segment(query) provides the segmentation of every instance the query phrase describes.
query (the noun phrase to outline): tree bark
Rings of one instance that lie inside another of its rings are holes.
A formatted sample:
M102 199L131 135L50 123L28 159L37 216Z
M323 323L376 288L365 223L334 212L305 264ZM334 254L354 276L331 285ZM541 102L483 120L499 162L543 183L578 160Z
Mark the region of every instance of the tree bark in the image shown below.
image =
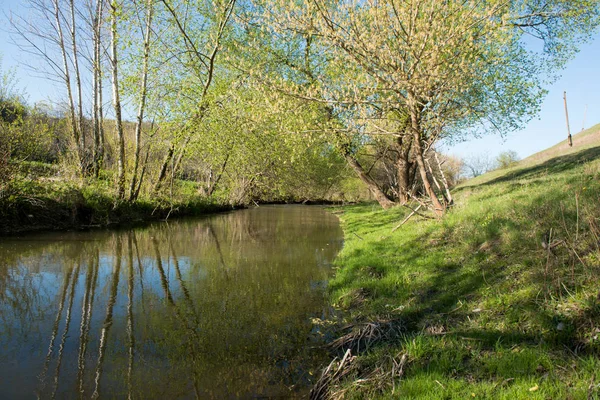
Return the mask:
M411 164L409 161L402 158L399 158L397 162L397 169L398 191L398 199L400 204L403 205L407 203L410 199L409 193L411 185Z
M396 164L398 188L398 195L400 204L406 204L410 199L410 192L412 184L414 180L414 174L410 174L413 168L414 162L411 162L410 157L413 139L411 135L403 135L397 139L399 157Z
M73 62L75 77L75 81L77 93L77 106L78 116L77 123L80 139L80 146L82 150L81 156L82 172L87 174L87 165L85 152L86 150L86 141L84 127L82 96L82 91L81 78L79 68L76 34L75 3L74 5L74 0L70 0L71 27L70 27L73 57Z
M96 5L92 19L93 39L93 63L92 67L93 73L93 133L94 137L93 160L93 168L94 176L98 178L102 163L103 155L103 147L104 143L103 139L102 114L102 86L101 63L101 28L103 13L103 8L104 0L96 0Z
M155 184L154 191L156 193L160 190L163 181L166 176L167 170L173 156L175 148L173 143L171 145L164 160L158 175L157 180Z
M119 199L124 199L125 195L125 172L124 168L125 160L125 148L124 131L122 123L121 105L119 93L118 72L117 36L117 9L118 5L116 0L112 0L110 4L111 12L111 55L112 75L113 97L113 105L115 113L115 125L118 138L118 175L117 182Z
M361 180L361 181L365 183L377 201L384 209L388 209L394 206L395 204L381 189L377 184L370 176L365 173L364 169L356 159L346 152L345 152L344 156L347 162L350 166L356 173Z
M413 132L413 136L415 151L415 155L418 168L425 192L432 203L434 213L439 217L443 215L444 209L431 185L428 175L423 155L423 149L421 141L421 136L418 113L414 108L411 112L411 124Z

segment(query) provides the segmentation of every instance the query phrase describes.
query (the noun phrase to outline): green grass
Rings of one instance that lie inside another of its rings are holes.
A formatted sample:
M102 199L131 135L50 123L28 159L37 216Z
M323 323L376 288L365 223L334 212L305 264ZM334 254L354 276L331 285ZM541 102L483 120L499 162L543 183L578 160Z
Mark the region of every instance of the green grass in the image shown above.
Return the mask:
M401 333L375 343L355 359L346 378L332 390L351 398L397 398L454 399L476 398L521 399L577 399L600 398L600 213L600 148L593 147L562 156L523 164L464 185L455 192L456 206L441 220L421 220L416 216L396 231L391 230L408 214L402 207L385 211L374 205L349 206L339 210L346 238L344 249L338 257L336 275L330 286L333 302L344 310L349 322L396 320ZM402 376L390 379L391 358L399 359L404 353L408 357ZM555 245L550 253L541 245L550 235Z
M70 180L57 177L54 165L39 163L21 163L12 180L0 186L0 234L11 234L39 230L54 230L75 229L139 223L144 221L204 214L231 209L231 206L213 199L206 199L198 195L198 188L189 182L175 181L172 198L169 190L165 190L158 195L143 195L134 202L118 201L113 178L105 175L96 180Z

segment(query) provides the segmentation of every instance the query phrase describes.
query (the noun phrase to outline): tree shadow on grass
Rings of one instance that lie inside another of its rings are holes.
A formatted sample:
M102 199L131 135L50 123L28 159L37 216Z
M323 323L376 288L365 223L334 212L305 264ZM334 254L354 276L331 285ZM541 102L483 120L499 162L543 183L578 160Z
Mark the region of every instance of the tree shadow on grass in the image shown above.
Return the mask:
M449 379L476 379L495 382L515 378L539 380L549 373L558 380L563 368L576 374L582 356L600 357L600 294L593 293L584 305L580 298L573 313L560 309L570 301L556 301L557 296L568 298L571 292L580 292L591 279L569 281L571 250L558 246L549 256L540 243L540 237L552 227L556 240L567 238L568 232L580 224L574 203L569 209L570 193L549 189L540 191L516 208L511 205L502 206L495 215L477 215L454 225L432 227L410 239L397 240L394 236L357 247L346 255L353 267L332 284L333 290L342 288L365 289L362 295L364 303L358 309L368 310L366 319L370 322L377 318L387 322L381 328L402 331L401 336L382 332L380 339L360 348L366 353L385 354L410 353L411 341L429 340L429 351L412 358L406 372L407 376L435 372ZM600 158L600 148L593 148L512 173L510 177L499 177L494 183L526 178L529 182L546 173L550 176L573 169L584 160ZM545 270L548 256L550 260L550 275ZM555 275L562 278L554 283ZM449 252L447 246L457 248ZM593 276L593 270L584 273Z

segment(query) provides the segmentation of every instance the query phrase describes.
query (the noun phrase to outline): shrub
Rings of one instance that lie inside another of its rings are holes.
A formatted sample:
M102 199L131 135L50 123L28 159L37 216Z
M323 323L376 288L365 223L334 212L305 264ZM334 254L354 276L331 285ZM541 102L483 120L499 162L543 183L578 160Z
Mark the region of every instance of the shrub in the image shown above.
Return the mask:
M496 160L497 166L498 164L498 169L504 169L512 166L517 163L520 159L520 158L517 153L513 150L509 150L501 153L497 156Z

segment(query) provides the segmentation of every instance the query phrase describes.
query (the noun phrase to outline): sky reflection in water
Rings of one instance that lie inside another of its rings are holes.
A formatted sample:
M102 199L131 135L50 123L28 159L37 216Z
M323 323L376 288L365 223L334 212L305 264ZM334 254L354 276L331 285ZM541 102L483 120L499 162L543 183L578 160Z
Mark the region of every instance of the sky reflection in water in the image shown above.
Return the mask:
M0 240L0 398L114 398L240 398L271 396L297 397L305 394L324 354L312 348L319 342L310 320L327 312L327 304L323 296L331 262L342 245L342 233L336 217L317 207L275 206L245 210L198 219L153 224L145 228L130 230L40 234Z

